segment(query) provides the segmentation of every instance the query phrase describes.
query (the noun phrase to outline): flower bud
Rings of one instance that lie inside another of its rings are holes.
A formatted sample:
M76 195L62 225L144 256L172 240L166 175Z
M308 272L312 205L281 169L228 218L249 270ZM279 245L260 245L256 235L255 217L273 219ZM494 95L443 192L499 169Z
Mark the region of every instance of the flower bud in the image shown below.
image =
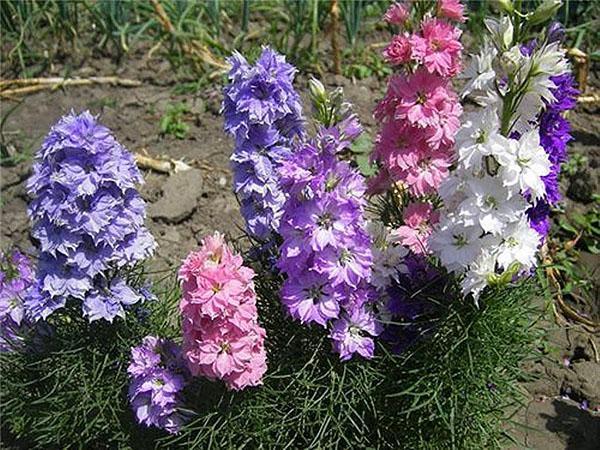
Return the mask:
M554 16L562 4L562 0L546 0L538 6L531 16L528 17L528 20L531 25L536 25L541 24L545 22L549 19Z
M483 20L486 26L492 35L494 39L494 41L502 44L502 49L506 50L511 46L513 38L513 34L514 30L513 25L509 17L505 16L498 21L494 19L490 18Z
M522 265L519 262L515 261L501 274L492 274L488 275L487 280L490 286L502 287L508 284L512 281L513 277L517 275Z
M309 90L312 97L316 100L321 101L325 100L327 96L326 91L322 83L318 80L314 78L311 78L308 83L309 83Z
M497 0L499 7L509 14L513 14L514 10L513 4L511 0Z

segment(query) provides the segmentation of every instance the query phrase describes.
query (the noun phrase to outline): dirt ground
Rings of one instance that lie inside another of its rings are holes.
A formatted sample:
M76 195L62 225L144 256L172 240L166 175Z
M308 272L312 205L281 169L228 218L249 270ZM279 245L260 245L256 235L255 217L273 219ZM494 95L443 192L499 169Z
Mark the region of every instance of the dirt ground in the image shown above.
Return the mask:
M173 95L174 80L166 63L154 67L129 65L118 67L109 60L96 60L92 66L72 74L81 76L117 74L142 81L142 87L122 88L109 86L77 87L28 95L9 115L2 132L4 141L13 151L35 153L51 125L72 108L76 111L87 109L99 115L102 122L112 130L121 143L132 151L155 157L167 157L188 162L195 169L170 175L144 170L145 183L140 189L148 204L148 225L160 245L151 266L160 271L176 268L184 256L197 245L204 235L218 229L232 238L240 237L242 223L236 200L231 191L231 175L228 162L233 143L222 133L222 120L219 115L220 91L218 86L210 87L195 95ZM513 420L523 425L514 426L520 445L537 449L596 449L600 439L600 414L592 411L600 409L600 372L598 336L593 336L576 327L560 327L548 321L550 348L547 359L530 363L529 371L541 375L538 381L523 384L532 398ZM24 185L32 163L29 158L13 167L0 167L1 207L0 249L15 245L25 250L31 248L26 210L27 198ZM571 116L576 138L570 148L571 153L587 154L590 164L584 175L565 187L578 202L567 200L567 211L580 210L587 207L584 202L594 192L599 192L600 130L599 108L580 108ZM345 78L331 77L326 80L329 85L343 85L348 100L353 103L366 128L373 134L375 125L371 112L384 87L384 83L370 78L354 85ZM186 138L182 140L160 135L158 122L170 104L184 101L191 107L184 120L191 127ZM598 259L585 254L584 263L592 270L598 269ZM3 118L15 105L13 101L2 101ZM306 89L306 78L300 76L296 83L301 91Z

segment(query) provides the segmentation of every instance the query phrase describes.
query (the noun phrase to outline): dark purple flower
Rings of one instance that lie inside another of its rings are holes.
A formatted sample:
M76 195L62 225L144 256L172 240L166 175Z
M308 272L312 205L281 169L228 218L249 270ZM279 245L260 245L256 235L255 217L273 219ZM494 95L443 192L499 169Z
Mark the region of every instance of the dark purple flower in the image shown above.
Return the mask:
M171 433L177 433L186 419L179 410L181 404L181 393L187 382L189 375L181 357L181 351L179 346L170 341L152 336L146 336L140 346L131 349L131 359L128 371L131 380L129 388L129 399L136 416L137 421L147 426L155 426Z
M547 202L542 201L538 201L536 205L532 206L527 210L527 214L529 219L529 223L532 228L541 235L543 240L547 235L551 226L549 215L550 215L550 208Z
M248 233L260 241L269 241L274 233L278 230L285 196L278 185L278 169L282 162L290 157L292 141L303 136L303 122L300 100L293 87L293 81L296 70L291 64L285 62L285 58L266 46L255 65L251 66L242 55L236 52L229 60L232 67L229 74L229 83L224 89L223 112L225 121L224 130L235 138L236 146L231 157L231 163L234 174L234 189L241 203L241 213L245 220Z
M576 87L576 82L573 75L568 72L551 77L551 80L557 87L551 91L556 99L548 105L547 110L557 112L571 110L576 106L577 99L579 92Z
M546 191L545 202L539 202L527 211L531 227L541 235L543 240L548 233L551 225L549 220L550 206L554 205L561 200L559 181L561 164L567 161L567 144L572 139L569 121L563 117L563 112L573 109L576 104L576 99L579 93L575 87L575 81L571 73L564 73L560 75L551 77L552 82L557 86L551 90L556 100L547 103L538 118L540 138L540 142L552 164L550 173L542 178ZM549 31L549 38L551 33L558 33L557 29Z
M432 266L424 256L411 253L403 260L407 270L403 272L399 272L387 290L388 301L386 307L387 312L391 315L391 319L383 334L383 338L391 343L394 351L399 354L427 335L434 329L435 321L431 320L439 309L440 305L449 295L444 289L446 284L444 276L439 270Z
M68 297L82 301L85 313L92 320L101 317L111 322L117 315L123 316L123 306L141 298L137 295L114 295L104 291L118 269L131 267L152 254L156 244L152 236L144 226L145 206L135 186L143 181L132 155L116 141L107 128L99 124L94 116L87 111L77 115L72 113L63 117L50 131L37 155L32 175L28 181L28 191L32 199L28 210L32 225L32 234L38 243L40 253L37 274L39 284L36 294L28 298L28 311L32 320L44 319L55 310L65 306Z
M533 53L537 47L537 39L533 39L527 42L528 43L521 44L520 49L521 53L525 56L530 57Z

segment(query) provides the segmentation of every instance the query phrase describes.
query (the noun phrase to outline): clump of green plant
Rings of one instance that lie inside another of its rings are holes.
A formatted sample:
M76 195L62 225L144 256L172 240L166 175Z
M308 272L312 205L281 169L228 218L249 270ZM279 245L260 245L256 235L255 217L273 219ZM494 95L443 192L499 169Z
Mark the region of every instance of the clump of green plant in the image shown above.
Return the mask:
M317 329L304 327L290 321L282 312L275 291L277 284L257 279L260 302L260 316L267 330L269 358L269 370L261 387L241 393L218 392L201 382L191 389L197 397L195 410L201 413L177 434L160 441L165 446L224 448L247 448L289 446L296 448L366 447L371 448L499 448L506 443L501 427L508 414L520 405L521 393L517 383L525 376L519 367L520 363L532 354L534 344L540 336L534 325L539 313L532 305L535 289L535 282L507 289L489 291L478 308L471 300L446 301L437 320L435 332L401 355L394 355L382 344L374 360L353 360L343 363L330 353L326 336Z
M127 371L132 346L139 345L143 337L151 333L177 337L178 330L176 302L180 299L177 284L165 284L158 294L161 300L134 306L123 319L117 318L112 324L102 320L90 323L82 316L79 304L72 304L50 316L47 322L40 323L24 335L23 350L0 353L0 403L4 406L0 421L3 433L2 442L9 446L14 445L20 448L150 448L161 433L141 428L135 420L127 399L128 376Z
M178 103L173 105L169 105L164 115L161 117L159 125L161 135L171 135L178 139L184 139L189 131L189 125L184 122L184 117L190 110L188 106L184 103Z
M153 334L178 339L177 303L180 295L176 283L167 283L158 295L161 300L136 307L123 321L88 323L73 306L52 316L50 332L33 335L24 352L0 354L0 400L5 408L1 420L5 444L45 449L50 446L91 448L102 447L152 448L156 446L196 448L270 448L282 446L312 448L359 447L382 448L500 448L504 443L500 424L519 403L518 382L523 376L518 364L530 355L538 336L534 326L538 312L531 306L536 288L534 281L519 286L488 291L477 306L469 299L442 300L433 331L403 353L395 356L382 342L374 359L342 362L330 352L330 343L321 329L292 322L283 312L277 294L279 279L263 277L256 280L261 324L266 328L269 369L262 386L241 392L226 391L221 384L197 378L184 392L191 420L174 436L137 425L127 400L127 368L131 346L138 345L145 334Z

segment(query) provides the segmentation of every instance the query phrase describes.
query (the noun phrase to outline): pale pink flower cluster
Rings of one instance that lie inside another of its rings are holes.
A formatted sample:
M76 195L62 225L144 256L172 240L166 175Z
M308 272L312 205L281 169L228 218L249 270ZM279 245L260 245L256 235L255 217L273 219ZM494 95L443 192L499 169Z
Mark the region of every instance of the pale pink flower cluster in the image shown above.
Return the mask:
M180 304L183 333L183 354L191 373L195 376L201 375L211 379L222 379L229 389L239 390L260 384L267 367L266 356L264 345L265 331L257 321L256 295L252 279L255 275L253 270L244 266L241 256L232 252L219 233L204 238L200 249L189 254L178 272L182 285L183 297Z
M433 230L432 226L439 222L439 212L433 210L433 206L428 203L416 202L412 202L407 205L403 212L403 217L404 225L392 231L391 235L392 239L407 247L416 254L426 254L429 252L428 239Z
M374 193L383 191L392 183L400 183L412 195L418 197L435 193L448 174L453 158L453 150L455 135L460 126L459 118L462 112L458 98L451 85L451 79L460 71L462 46L459 41L461 31L447 20L462 20L463 6L456 0L438 2L437 6L419 23L413 23L411 29L416 31L410 33L403 31L395 36L384 52L384 57L399 70L390 80L386 95L375 110L375 117L383 123L373 154L381 168L379 175L371 181L370 191ZM404 11L406 17L401 23L406 25L410 12L408 4L394 4L384 18L393 23L389 18L398 16L397 9Z

